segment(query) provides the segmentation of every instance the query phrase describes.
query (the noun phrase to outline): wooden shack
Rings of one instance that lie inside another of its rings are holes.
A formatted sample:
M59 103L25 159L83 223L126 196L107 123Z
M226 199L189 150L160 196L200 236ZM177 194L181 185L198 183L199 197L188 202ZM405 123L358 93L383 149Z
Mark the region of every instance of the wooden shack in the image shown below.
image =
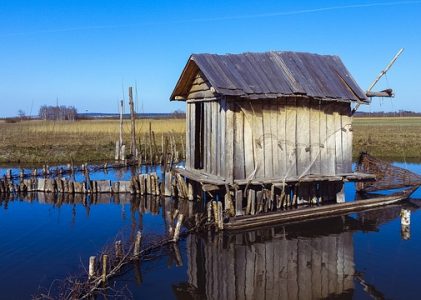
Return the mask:
M352 128L351 103L364 103L368 101L365 94L356 83L338 56L291 52L265 52L221 55L207 54L192 54L188 61L171 96L171 100L185 101L187 105L186 112L187 148L185 171L191 172L191 177L203 177L227 183L264 182L302 178L309 175L332 176L352 173Z

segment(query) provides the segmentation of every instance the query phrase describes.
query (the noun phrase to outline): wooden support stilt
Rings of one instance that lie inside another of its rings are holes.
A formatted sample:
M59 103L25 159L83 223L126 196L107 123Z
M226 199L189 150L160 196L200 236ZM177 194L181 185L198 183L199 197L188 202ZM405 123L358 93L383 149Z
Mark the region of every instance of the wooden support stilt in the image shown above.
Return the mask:
M256 202L257 208L256 212L259 213L261 213L263 210L263 191L257 191L256 196Z
M105 253L102 257L102 282L105 283L106 281L107 271L108 259L108 255L105 255Z
M119 240L115 242L115 254L117 258L121 258L123 255L123 249L122 242L123 241Z
M164 196L171 196L172 175L171 172L165 172L165 177L164 192Z
M345 201L344 184L342 181L340 181L336 183L336 192L337 190L336 197L336 202L339 203L344 203Z
M96 260L96 256L90 256L89 261L89 265L88 278L91 279L95 276L95 270Z
M236 190L235 193L235 202L236 212L236 216L240 216L244 214L243 211L242 203L243 201L243 191L241 190Z

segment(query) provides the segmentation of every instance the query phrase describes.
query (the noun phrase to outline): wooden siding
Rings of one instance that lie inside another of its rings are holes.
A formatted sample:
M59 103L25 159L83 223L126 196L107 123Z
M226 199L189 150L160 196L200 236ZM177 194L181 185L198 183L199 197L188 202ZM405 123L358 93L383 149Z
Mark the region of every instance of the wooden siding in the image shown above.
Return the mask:
M185 167L194 169L194 150L197 145L193 131L195 130L195 105L203 105L204 131L204 146L203 169L206 173L222 177L231 182L237 179L256 179L279 178L311 174L332 175L350 172L352 167L352 134L350 110L349 103L328 102L324 101L317 102L299 98L290 98L267 101L258 100L238 101L234 98L223 98L218 101L206 101L202 102L188 101L187 114L187 136L188 148Z
M200 291L201 298L212 299L319 299L340 296L353 290L354 256L352 233L346 232L334 235L310 238L286 239L279 235L268 240L257 232L250 232L246 235L240 234L229 241L224 241L220 235L211 240L201 240L193 235L188 237L188 276L189 284Z
M213 98L216 96L215 95L211 88L211 85L202 72L199 71L194 78L188 94L187 99L198 99L209 98Z

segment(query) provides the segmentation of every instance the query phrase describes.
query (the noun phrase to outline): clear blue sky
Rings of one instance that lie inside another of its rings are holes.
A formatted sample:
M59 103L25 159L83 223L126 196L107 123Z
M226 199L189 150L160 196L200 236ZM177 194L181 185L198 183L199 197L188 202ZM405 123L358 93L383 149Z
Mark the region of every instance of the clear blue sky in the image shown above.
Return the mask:
M118 100L123 97L127 100L126 87L137 83L139 99L143 102L143 112L168 112L178 109L184 109L184 103L169 103L168 98L188 58L191 53L237 53L251 51L287 50L339 55L362 88L366 89L375 77L401 47L405 47L405 52L377 88L393 87L396 92L396 100L375 101L371 107L363 107L366 111L407 109L421 112L421 1L356 0L352 1L196 1L86 1L68 0L8 1L0 0L0 116L13 116L21 109L28 113L36 114L41 104L55 105L57 97L59 104L76 106L80 112L116 112Z

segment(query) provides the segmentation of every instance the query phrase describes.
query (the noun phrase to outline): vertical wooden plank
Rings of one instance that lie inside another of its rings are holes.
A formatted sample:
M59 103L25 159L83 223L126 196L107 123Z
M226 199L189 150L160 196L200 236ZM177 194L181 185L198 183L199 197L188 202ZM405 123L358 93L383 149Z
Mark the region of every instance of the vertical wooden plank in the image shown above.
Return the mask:
M350 290L354 288L353 280L353 276L351 276L355 273L354 258L353 237L353 232L346 232L342 234L344 238L344 291L346 291Z
M212 103L210 102L204 102L206 103L207 111L207 127L208 129L207 136L208 152L206 153L207 157L208 166L207 167L207 171L208 173L212 173L213 169L214 154L213 149L212 149L214 145L212 145L212 114L213 116L212 107Z
M273 166L273 177L279 178L280 174L280 163L278 141L279 141L278 126L279 106L278 102L276 102L271 104L271 142L272 146Z
M334 108L333 104L329 103L326 107L325 110L326 114L327 144L327 162L326 160L327 168L327 174L323 174L326 175L335 175L336 173L336 142L335 123L335 119L333 114L333 110Z
M226 180L231 183L233 182L234 174L234 136L234 113L232 109L232 105L227 99L226 106L226 120L225 148L226 146L225 153L225 166Z
M309 150L310 142L310 131L309 133L310 125L310 121L309 100L307 99L301 99L297 104L297 170L298 176L302 176L309 173L310 161L310 148Z
M278 137L277 144L277 148L279 164L279 169L277 173L279 177L284 177L286 173L287 163L286 139L286 102L283 98L279 103L278 108L279 108L278 115L278 121L277 125L278 127L277 131Z
M245 179L245 167L244 150L245 152L244 143L244 115L241 109L236 105L234 112L234 170L234 179Z
M298 242L297 238L292 240L287 240L288 244L288 267L287 265L288 272L288 297L285 299L298 299L298 292L299 288L298 273L297 263L298 259Z
M311 240L312 245L311 262L311 268L312 272L311 276L312 288L312 299L322 299L321 286L321 238L317 237L316 237Z
M186 153L190 152L190 166L191 170L195 168L195 160L196 144L197 142L195 138L196 136L196 104L194 103L190 103L190 116L191 114L190 121L190 129L189 127L190 133L190 140L186 143L186 147L190 147L190 151L187 148Z
M246 271L244 262L245 262L247 258L246 253L246 247L242 245L236 245L235 250L236 282L236 287L235 285L236 293L236 299L244 299L246 298L245 294L246 288ZM235 287L231 287L229 288L233 288ZM215 298L213 299L217 299L219 298Z
M211 146L211 151L210 155L211 159L211 169L210 173L216 175L217 173L217 162L218 158L217 147L217 115L218 117L217 102L213 101L208 103L211 108L211 142L210 140Z
M220 168L220 176L224 178L226 177L226 170L225 166L226 156L225 146L226 138L225 136L226 132L226 102L225 98L220 99L220 135L221 133L220 142L220 158L221 156L220 163L221 163Z
M192 157L191 153L191 149L190 140L192 124L192 115L191 113L192 105L191 103L187 103L186 112L186 118L187 122L186 127L186 146L189 147L186 152L186 167L187 169L192 168L192 162L194 155Z
M247 258L245 262L246 264L246 277L245 284L246 282L245 291L245 299L253 300L255 299L254 294L255 290L254 289L254 278L256 259L256 251L254 246L253 244L247 247L246 248L246 258ZM236 297L238 298L236 299L242 299L240 298Z
M274 247L274 243L271 241L267 241L269 242L265 242L265 289L266 296L265 299L277 299L276 295L274 293L275 287L278 283L277 277L275 282L274 279L274 254L275 256Z
M273 177L273 155L272 142L271 125L272 127L271 120L271 104L268 102L263 102L263 132L262 141L264 153L264 168L265 172L264 174L265 178L269 178Z
M296 101L295 99L291 99L290 103L287 104L286 111L286 131L285 129L286 135L286 170L285 175L286 177L293 176L297 176L297 166L296 162L297 158L296 145L296 132L297 128L296 126L297 118L296 120L297 114Z
M266 264L265 245L262 243L257 243L255 244L256 254L256 261L255 265L254 284L255 282L254 288L255 290L254 299L258 300L259 299L265 299L266 293L265 284L266 286L266 279L265 275L266 271Z
M263 137L264 133L263 130L263 114L261 101L257 101L252 103L254 113L253 117L254 139L253 143L255 158L256 178L265 178L265 166L264 161L265 163L264 152L264 142Z
M310 113L310 145L311 143L310 150L311 162L312 164L310 170L310 174L321 174L320 155L321 150L320 145L320 121L319 119L320 115L319 108L319 104L311 100Z
M339 111L339 104L336 104L334 114L333 112L334 117L335 139L335 174L345 173L343 171L343 167L342 146L342 129L341 116L338 111Z
M207 142L208 140L208 133L209 131L207 119L208 119L208 115L207 102L203 102L203 129L202 134L203 132L203 139L202 137L203 143L203 169L204 171L208 171L208 160L209 146Z
M216 116L216 125L215 123L216 131L216 175L220 176L221 174L220 169L221 171L221 131L220 120L221 116L220 111L220 105L218 101L214 101L214 112Z
M236 212L236 216L240 216L244 214L243 209L243 191L241 190L237 190L235 193L235 202Z
M329 171L329 165L328 160L329 160L327 148L328 147L327 136L327 117L325 111L325 106L323 102L322 101L321 106L319 112L319 120L320 124L319 125L319 144L321 145L320 152L320 164L321 174L324 175L332 175Z
M326 237L321 237L321 275L320 273L321 281L321 291L322 295L321 298L327 298L329 294L329 278L328 263L329 257L328 253L329 245L329 241L330 237L328 236L324 236Z
M254 179L250 176L252 176L255 168L254 155L254 149L253 145L254 141L254 129L252 125L253 123L253 112L251 109L250 105L242 105L241 107L244 113L244 145L245 167L245 177L250 179Z
M352 120L350 104L345 104L342 113L342 127L344 130L342 133L343 165L343 169L344 173L352 172L352 133L353 135L352 128Z

